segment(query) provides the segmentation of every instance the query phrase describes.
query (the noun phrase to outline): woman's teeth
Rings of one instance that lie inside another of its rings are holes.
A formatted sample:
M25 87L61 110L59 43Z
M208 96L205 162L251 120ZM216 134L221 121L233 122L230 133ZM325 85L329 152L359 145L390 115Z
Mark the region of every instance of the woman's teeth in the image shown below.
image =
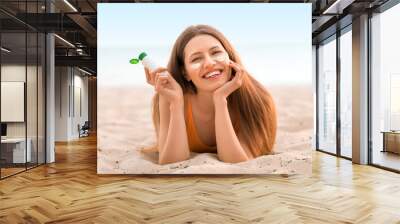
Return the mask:
M221 72L219 71L213 71L215 72L211 72L205 75L204 78L206 78L206 79L215 77L221 74Z

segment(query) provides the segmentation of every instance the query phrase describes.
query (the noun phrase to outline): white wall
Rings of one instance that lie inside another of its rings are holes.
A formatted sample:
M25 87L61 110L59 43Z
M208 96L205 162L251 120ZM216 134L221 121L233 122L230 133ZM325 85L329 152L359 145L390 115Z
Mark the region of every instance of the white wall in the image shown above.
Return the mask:
M30 75L36 75L36 67L32 66L28 66L15 64L6 64L1 66L1 81L8 82L18 81L19 82L26 82L25 77L26 79L26 70L28 76L29 84L35 86L36 83ZM7 137L25 137L25 130L26 122L7 122ZM32 102L36 102L36 88L27 88L27 98L28 96L27 102L29 109L27 114L27 118L28 122L37 121L36 113L32 113L31 114L32 110L36 110L37 104L29 104ZM36 130L36 124L35 126L29 123L28 126L28 138L29 134ZM1 110L6 110L6 108L1 108ZM1 97L6 97L5 95Z
M69 126L68 122L69 114L69 94L68 96L70 82L70 78L69 69L66 67L56 67L55 70L55 141L66 141L69 139L68 132Z
M55 121L56 125L55 138L56 141L67 141L79 138L78 128L78 124L83 125L88 119L88 78L81 72L78 69L70 67L56 67L55 100ZM81 111L80 113L79 106L81 106Z

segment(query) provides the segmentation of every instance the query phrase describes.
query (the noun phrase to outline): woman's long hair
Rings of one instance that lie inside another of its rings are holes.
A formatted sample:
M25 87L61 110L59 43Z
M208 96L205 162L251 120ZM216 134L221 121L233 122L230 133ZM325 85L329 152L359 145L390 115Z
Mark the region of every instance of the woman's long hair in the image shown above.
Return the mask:
M236 133L240 132L243 142L251 151L254 157L273 153L273 146L275 142L277 125L277 117L275 105L271 96L267 90L257 81L247 73L243 77L242 86L231 94L227 99L229 111L233 114L232 123L235 118L240 121L235 129ZM184 77L184 48L191 39L199 35L209 35L219 40L227 52L231 60L243 66L237 53L224 35L214 28L207 25L197 25L189 27L183 31L174 44L167 69L182 88L183 93L197 93L196 88L192 81L187 81ZM158 138L160 120L159 107L159 95L155 94L153 101L153 121ZM232 69L232 76L236 72Z

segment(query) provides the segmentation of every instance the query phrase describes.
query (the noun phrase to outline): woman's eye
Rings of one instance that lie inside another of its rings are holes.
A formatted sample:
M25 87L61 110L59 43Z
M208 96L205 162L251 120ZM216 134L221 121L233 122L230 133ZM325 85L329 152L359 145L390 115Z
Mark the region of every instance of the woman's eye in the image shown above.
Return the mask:
M222 51L216 51L211 54L214 55L222 53Z
M191 62L195 62L199 61L200 58L194 58L194 60L193 58Z

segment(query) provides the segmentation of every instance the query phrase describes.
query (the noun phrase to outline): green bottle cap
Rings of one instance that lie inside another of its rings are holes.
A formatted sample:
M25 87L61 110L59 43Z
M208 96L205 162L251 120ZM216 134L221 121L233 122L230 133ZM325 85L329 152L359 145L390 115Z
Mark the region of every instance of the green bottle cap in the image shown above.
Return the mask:
M143 60L147 55L145 52L141 52L143 53L140 53L139 58L138 56L139 60Z
M134 58L130 60L130 63L133 64L138 64L139 62L139 60L135 58Z

